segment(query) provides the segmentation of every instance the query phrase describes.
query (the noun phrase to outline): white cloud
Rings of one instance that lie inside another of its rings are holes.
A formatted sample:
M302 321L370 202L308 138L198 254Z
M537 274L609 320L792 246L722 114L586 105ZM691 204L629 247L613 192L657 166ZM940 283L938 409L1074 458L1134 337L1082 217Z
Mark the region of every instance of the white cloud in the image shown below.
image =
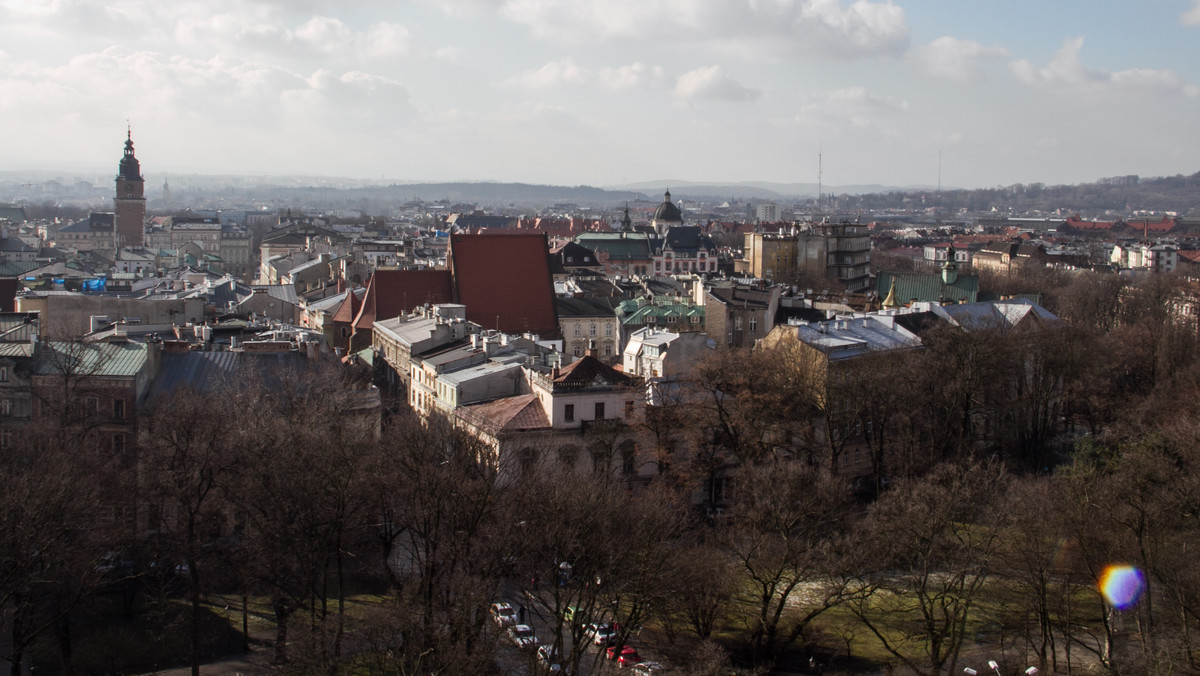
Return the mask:
M834 126L847 121L855 127L862 128L876 127L884 121L908 110L909 104L905 101L891 97L873 94L861 86L821 92L812 92L801 96L804 102L796 119L800 122Z
M288 119L289 107L303 102L305 113L328 119L354 117L386 124L413 111L406 89L400 82L359 71L335 72L320 69L307 77L270 64L219 57L201 60L112 47L104 51L77 56L61 67L10 69L0 77L0 89L21 93L22 110L51 121L83 105L98 110L116 111L123 116L144 112L148 116L185 130L192 121L223 119L236 121L238 127L271 128Z
M1000 59L1009 55L1008 51L999 47L988 47L973 41L943 36L926 45L914 49L911 55L929 75L961 83L971 83L983 80L983 63Z
M672 87L672 80L660 66L648 66L639 62L624 66L601 69L599 73L599 80L606 88L614 90L650 89L662 89Z
M693 69L680 77L675 87L675 94L685 101L711 100L731 102L743 102L755 100L761 96L761 91L745 86L726 75L718 65Z
M1068 39L1044 68L1038 68L1029 61L1023 59L1012 62L1010 67L1017 80L1027 85L1051 89L1070 88L1092 88L1113 87L1125 89L1137 89L1167 93L1181 93L1187 96L1194 96L1195 86L1184 82L1174 71L1158 69L1132 69L1110 72L1088 68L1083 65L1080 54L1084 41L1082 37Z
M889 1L857 0L845 6L840 0L726 0L715 2L703 0L501 0L498 12L510 21L525 26L538 38L569 43L586 42L621 41L699 44L756 58L820 55L847 58L901 54L908 44L908 30L902 9Z
M506 80L501 84L534 90L545 90L573 86L585 86L597 84L605 89L615 91L640 90L661 90L675 87L676 80L659 66L651 66L638 62L626 65L593 70L577 65L573 59L566 58L546 63L541 67L524 71Z
M547 63L539 68L523 72L509 79L506 83L530 89L549 89L571 85L581 85L586 84L592 80L592 73L580 67L569 58Z
M1200 26L1200 0L1193 0L1193 7L1182 14L1180 19L1183 24L1189 26Z

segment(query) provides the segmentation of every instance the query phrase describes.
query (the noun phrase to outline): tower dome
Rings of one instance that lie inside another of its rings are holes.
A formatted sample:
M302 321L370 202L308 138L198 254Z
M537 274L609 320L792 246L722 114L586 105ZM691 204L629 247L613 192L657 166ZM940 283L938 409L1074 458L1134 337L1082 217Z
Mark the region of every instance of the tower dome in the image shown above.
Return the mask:
M131 129L127 133L127 140L125 144L124 154L119 164L118 179L130 181L141 181L140 169L140 165L134 154L134 147L131 138Z
M672 203L669 189L664 193L664 200L657 208L653 216L653 220L657 223L682 223L682 213L678 207Z

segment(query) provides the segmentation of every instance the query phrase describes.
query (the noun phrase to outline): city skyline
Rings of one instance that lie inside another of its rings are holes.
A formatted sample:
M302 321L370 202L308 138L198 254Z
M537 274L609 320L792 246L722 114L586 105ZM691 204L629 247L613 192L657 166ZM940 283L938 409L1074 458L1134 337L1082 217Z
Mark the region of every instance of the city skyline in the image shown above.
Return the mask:
M305 175L408 181L492 181L606 186L653 181L816 183L820 162L823 183L981 187L1022 182L1081 183L1112 175L1158 176L1197 172L1200 137L1194 130L1200 107L1200 0L1127 1L1100 11L1083 0L1058 2L958 3L815 0L585 0L414 0L404 3L253 0L176 3L0 0L0 104L5 110L3 168L116 165L128 122L149 182L177 173Z

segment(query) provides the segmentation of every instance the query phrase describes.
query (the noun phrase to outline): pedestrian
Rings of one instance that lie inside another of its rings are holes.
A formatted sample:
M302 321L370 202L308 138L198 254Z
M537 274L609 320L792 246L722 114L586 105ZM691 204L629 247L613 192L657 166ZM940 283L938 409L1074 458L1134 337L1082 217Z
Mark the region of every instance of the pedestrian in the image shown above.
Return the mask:
M525 624L526 614L526 608L522 603L518 608L518 624Z

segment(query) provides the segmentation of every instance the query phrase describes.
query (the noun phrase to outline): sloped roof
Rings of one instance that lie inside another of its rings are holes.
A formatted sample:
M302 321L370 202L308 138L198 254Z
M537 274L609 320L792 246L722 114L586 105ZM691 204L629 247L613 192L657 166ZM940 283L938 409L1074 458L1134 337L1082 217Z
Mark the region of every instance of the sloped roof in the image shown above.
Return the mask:
M550 428L551 424L535 394L526 394L498 399L486 403L460 407L454 413L473 424L485 426L491 434Z
M588 298L556 298L556 307L559 317L601 317L610 318L616 316L616 308L620 303L619 299L610 297Z
M1044 328L1060 323L1060 319L1052 313L1033 302L1023 298L1013 298L1007 300L951 305L942 308L957 324L968 331L981 330L999 330L1004 331L1018 329L1023 331Z
M332 316L332 321L351 324L358 315L361 309L363 301L359 294L349 291L340 294L341 300Z
M178 388L185 386L199 392L209 392L223 385L236 382L262 382L273 387L278 385L278 376L288 370L301 370L309 365L308 358L301 352L264 353L221 351L190 351L182 353L163 353L159 372L148 394L148 400L166 396Z
M626 387L634 384L637 380L603 363L594 357L587 355L569 365L561 370L553 380L556 389L562 387L568 389L580 389L590 387Z
M781 329L794 333L797 339L823 353L832 361L847 359L881 351L915 349L921 347L921 341L917 336L895 321L895 317L886 315L871 315L839 320L832 320L795 326L788 326Z
M121 342L114 343L100 342L88 343L49 341L43 344L45 349L39 352L35 372L40 375L61 375L65 373L94 377L133 377L145 366L148 356L148 347L145 343Z
M896 286L895 299L902 304L907 303L913 300L932 302L957 302L964 301L972 303L977 300L980 278L976 275L959 274L953 284L948 285L943 282L940 273L900 273L881 271L877 279L876 289L881 297L886 297L891 288L892 281L895 280Z
M703 250L708 251L715 250L715 246L711 238L703 233L699 226L673 226L668 229L657 247L660 251L668 247L674 251L696 251Z
M386 319L400 316L425 303L436 304L453 302L450 271L422 269L418 270L376 270L368 282L366 293L363 298L361 308L353 320L356 331L370 329L376 319Z
M456 302L466 306L466 318L487 328L518 334L526 331L554 336L558 331L558 325L546 235L540 233L495 235L486 233L475 235L451 235L446 264L450 269Z
M574 240L578 243L597 252L606 254L610 260L651 260L650 241L646 234L639 233L588 233L579 236Z

